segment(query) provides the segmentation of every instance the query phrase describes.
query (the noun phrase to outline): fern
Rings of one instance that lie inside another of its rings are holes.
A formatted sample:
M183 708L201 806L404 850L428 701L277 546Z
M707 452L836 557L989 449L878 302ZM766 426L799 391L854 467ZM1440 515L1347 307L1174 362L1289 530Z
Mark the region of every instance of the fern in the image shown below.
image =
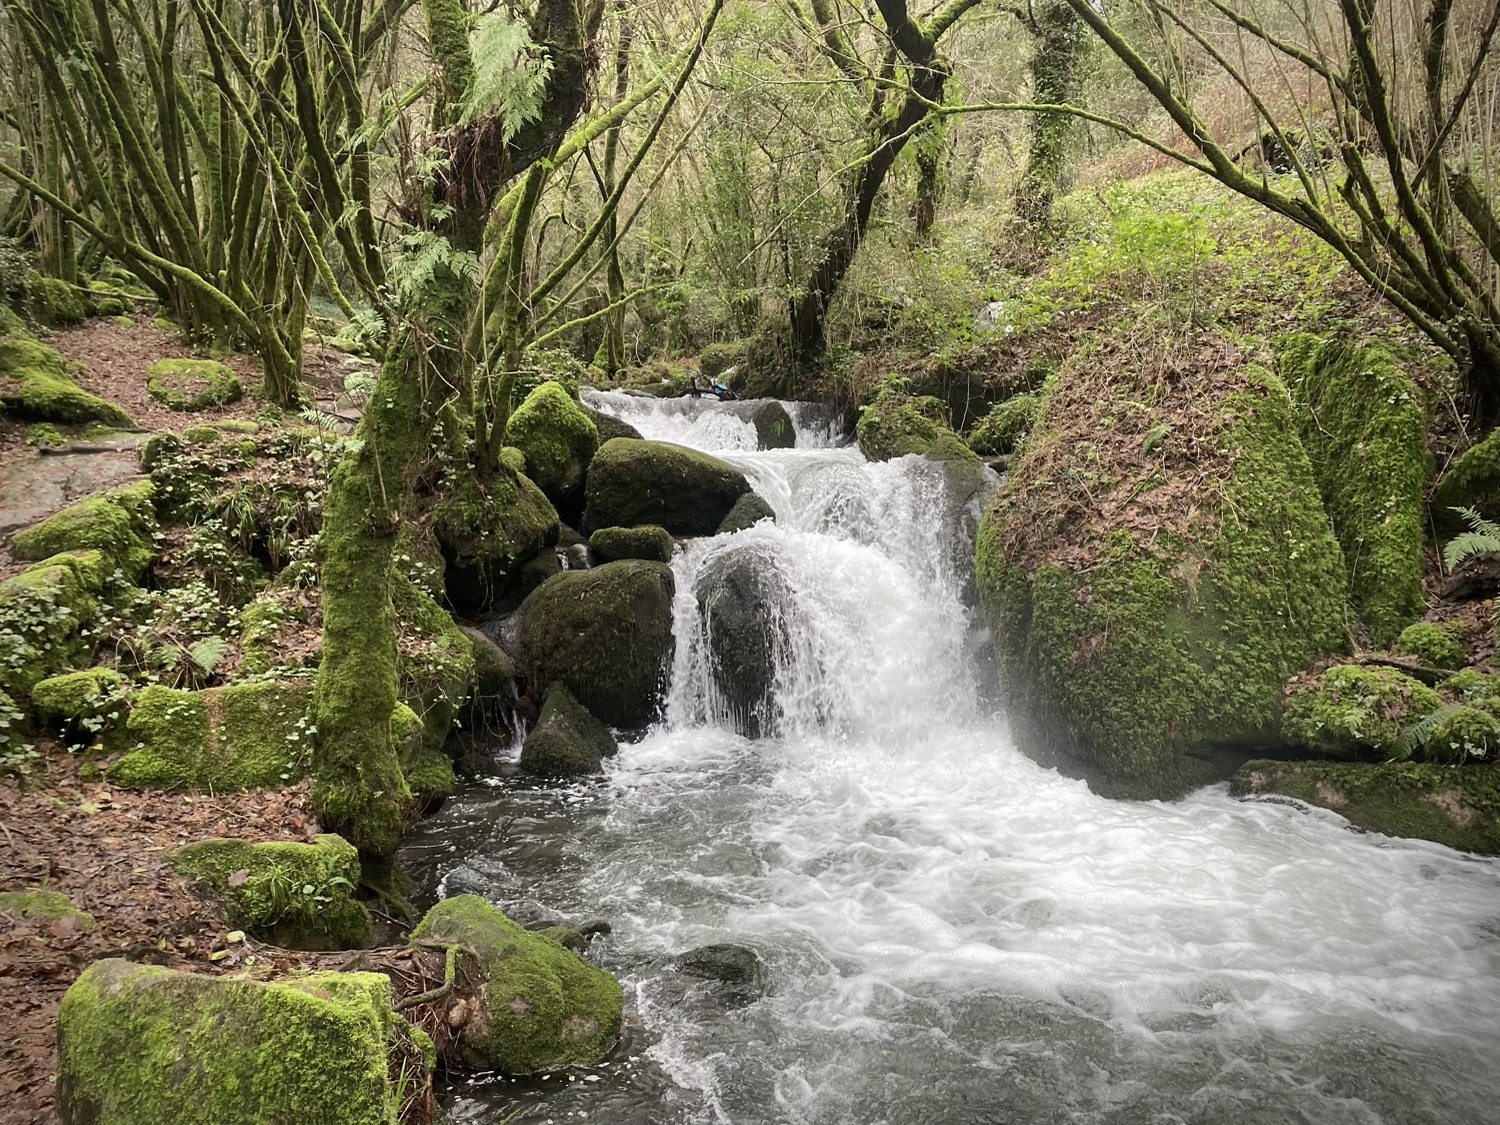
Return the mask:
M1410 760L1427 742L1435 729L1466 704L1462 703L1450 703L1430 713L1403 729L1391 756L1393 760Z
M469 124L483 117L497 116L502 124L502 143L508 143L522 126L540 117L545 97L545 86L552 67L551 59L537 54L525 23L511 18L502 10L478 16L472 49L475 68L475 78L461 112L461 124Z
M441 275L447 274L469 285L478 285L479 267L477 256L471 252L455 250L446 238L430 230L415 230L402 237L403 251L390 268L389 279L399 293L403 304L409 309L419 309Z
M215 670L229 648L228 640L217 636L209 636L193 643L187 649L189 657L205 676L212 676Z
M1500 525L1484 518L1471 508L1456 507L1451 510L1460 514L1469 525L1471 530L1461 534L1449 542L1444 549L1443 560L1446 567L1450 572L1470 558L1500 554Z

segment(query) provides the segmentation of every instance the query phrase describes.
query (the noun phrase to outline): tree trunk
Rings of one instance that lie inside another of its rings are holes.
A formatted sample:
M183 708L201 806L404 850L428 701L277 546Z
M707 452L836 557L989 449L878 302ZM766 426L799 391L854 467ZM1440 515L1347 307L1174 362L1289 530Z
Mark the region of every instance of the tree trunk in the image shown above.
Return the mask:
M1080 64L1085 48L1085 27L1065 0L1056 0L1034 9L1030 26L1037 39L1030 64L1033 87L1033 101L1040 104L1070 104L1076 93ZM1064 166L1067 142L1072 132L1074 117L1060 113L1034 113L1029 116L1030 145L1027 164L1015 191L1015 210L1023 223L1037 233L1050 227L1053 203Z

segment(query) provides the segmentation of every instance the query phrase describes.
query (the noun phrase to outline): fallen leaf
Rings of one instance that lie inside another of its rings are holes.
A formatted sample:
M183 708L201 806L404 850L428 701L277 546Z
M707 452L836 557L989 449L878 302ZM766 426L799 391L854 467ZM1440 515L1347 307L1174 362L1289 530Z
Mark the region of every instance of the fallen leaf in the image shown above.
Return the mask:
M230 888L237 888L242 886L249 881L249 873L247 869L240 869L229 876L227 883Z

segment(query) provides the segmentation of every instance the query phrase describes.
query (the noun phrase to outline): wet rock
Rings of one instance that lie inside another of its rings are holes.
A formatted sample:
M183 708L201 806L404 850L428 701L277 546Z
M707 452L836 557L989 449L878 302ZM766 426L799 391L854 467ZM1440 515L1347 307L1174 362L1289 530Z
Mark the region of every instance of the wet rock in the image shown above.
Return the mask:
M638 429L616 416L585 405L581 409L595 422L600 445L614 438L621 437L642 440L642 436Z
M751 419L757 435L758 447L761 451L793 448L796 444L795 426L785 407L778 401L773 400L758 408Z
M675 536L712 535L750 485L742 473L717 458L671 443L616 438L602 446L589 469L586 491L588 506L586 521L589 527L659 525Z
M560 518L547 497L528 477L504 466L482 481L465 474L432 510L432 525L445 561L445 587L448 600L458 614L471 616L487 610L504 597L524 565L548 551L557 542Z
M529 1074L568 1064L593 1062L602 1056L620 1035L624 995L615 979L547 936L527 931L480 897L464 894L435 905L412 934L412 942L432 946L459 945L473 952L484 987L479 994L482 1010L463 1023L456 1049L468 1065L514 1075Z
M745 946L728 943L703 946L679 955L674 960L679 970L690 976L740 987L758 994L764 992L764 979L761 959L755 951Z
M664 528L648 525L634 528L614 527L600 528L590 537L589 546L603 561L616 561L624 559L642 559L666 563L671 561L675 545L672 536Z
M520 669L527 679L533 696L540 699L555 683L563 683L586 710L611 727L631 727L646 724L656 712L663 674L672 648L672 602L674 583L671 569L664 564L637 560L613 562L585 571L568 571L549 579L527 598L514 617Z
M318 973L284 983L209 976L112 959L96 962L67 990L58 1015L57 1111L64 1125L223 1125L230 1122L296 1121L329 1125L359 1125L396 1121L398 1096L390 1060L398 1047L405 1095L424 1105L422 1092L430 1081L430 1041L392 1011L390 979L375 973Z
M535 776L550 777L568 777L600 773L603 759L618 753L618 745L609 730L580 705L564 685L555 683L548 693L535 728L528 733L518 762L522 770Z
M775 520L775 512L769 503L752 491L740 497L717 529L716 534L730 534L750 527L766 519Z
M774 690L778 659L788 642L783 609L786 597L784 585L773 558L756 543L724 552L706 565L698 583L697 600L704 622L713 679L735 729L747 737L758 738L773 732L777 716Z
M860 450L869 461L884 461L907 455L928 453L941 438L955 436L948 422L948 407L940 400L931 396L912 396L884 389L871 403L862 408L856 428L856 435Z

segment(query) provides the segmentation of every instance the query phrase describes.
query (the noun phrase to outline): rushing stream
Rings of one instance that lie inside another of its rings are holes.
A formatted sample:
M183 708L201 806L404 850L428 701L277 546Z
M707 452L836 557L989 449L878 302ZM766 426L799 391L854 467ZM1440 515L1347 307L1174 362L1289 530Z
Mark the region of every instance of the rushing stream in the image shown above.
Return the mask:
M983 694L983 644L964 590L971 583L973 508L955 504L939 467L914 458L869 465L813 410L793 407L800 448L758 454L745 408L605 396L591 400L653 437L711 450L740 467L777 512L778 523L690 544L676 556L675 649L665 721L619 754L604 780L557 788L478 784L420 826L402 858L429 894L481 893L520 918L608 919L614 931L594 953L627 987L627 1038L601 1066L524 1081L478 1080L457 1087L454 1115L461 1122L730 1123L1204 1125L1484 1125L1500 1118L1500 868L1438 846L1355 833L1331 812L1233 800L1218 786L1173 804L1111 802L1021 756ZM734 734L708 674L696 583L718 555L753 550L777 580L779 649L772 737L751 741ZM754 947L766 964L767 996L727 1009L667 967L668 955L726 940Z

